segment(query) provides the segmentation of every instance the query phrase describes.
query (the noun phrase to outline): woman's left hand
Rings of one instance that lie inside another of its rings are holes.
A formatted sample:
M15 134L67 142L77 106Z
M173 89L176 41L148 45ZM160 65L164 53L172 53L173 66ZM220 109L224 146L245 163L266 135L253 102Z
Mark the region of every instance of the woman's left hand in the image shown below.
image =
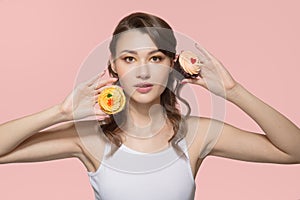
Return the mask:
M193 79L184 79L180 82L182 83L190 83L199 85L207 89L213 93L224 98L229 95L232 91L238 84L233 78L220 61L218 60L210 53L205 49L196 45L197 49L200 51L201 55L197 54L199 56L200 62L204 64L201 66L200 77L198 76L197 78Z

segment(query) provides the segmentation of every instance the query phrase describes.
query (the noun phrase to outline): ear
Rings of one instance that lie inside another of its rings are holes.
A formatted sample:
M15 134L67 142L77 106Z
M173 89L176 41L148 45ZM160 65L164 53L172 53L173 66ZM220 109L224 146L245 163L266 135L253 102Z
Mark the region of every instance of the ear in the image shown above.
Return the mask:
M173 68L175 63L177 60L179 56L180 55L176 54L174 59L172 60L171 61L171 67Z
M114 61L112 57L112 55L110 55L109 62L110 60L111 69L116 73L117 73L116 68Z

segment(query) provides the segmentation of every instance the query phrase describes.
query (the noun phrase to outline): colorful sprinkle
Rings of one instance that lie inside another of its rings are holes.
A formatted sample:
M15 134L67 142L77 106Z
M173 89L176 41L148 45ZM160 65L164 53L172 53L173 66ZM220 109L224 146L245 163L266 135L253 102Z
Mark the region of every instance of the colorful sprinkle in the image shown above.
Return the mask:
M111 107L113 104L113 99L111 98L109 98L107 104L107 105Z

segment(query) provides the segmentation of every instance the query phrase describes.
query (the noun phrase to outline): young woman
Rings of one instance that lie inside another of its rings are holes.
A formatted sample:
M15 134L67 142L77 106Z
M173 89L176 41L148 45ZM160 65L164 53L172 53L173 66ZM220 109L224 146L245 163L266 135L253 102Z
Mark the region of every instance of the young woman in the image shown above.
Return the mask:
M218 60L204 48L199 48L203 65L199 77L192 79L184 79L175 87L175 73L174 64L177 58L176 53L176 40L170 26L161 18L145 13L133 13L122 19L114 31L110 47L111 56L109 60L108 70L77 86L62 103L46 109L38 113L4 123L0 127L0 164L19 162L33 162L65 158L76 157L86 166L90 181L95 193L95 198L108 200L121 199L170 199L175 200L194 199L195 189L195 177L203 159L209 155L219 156L233 159L256 162L293 164L300 163L300 131L298 127L277 111L246 90L239 82L235 80ZM213 119L196 116L182 115L178 109L176 97L180 99L178 90L184 83L188 83L202 86L214 94L234 103L255 120L265 133L264 135L243 130L229 124ZM94 107L103 88L113 84L120 85L124 90L126 97L125 109L116 114L107 115L99 109L95 111ZM222 127L214 140L207 142L208 135L213 134L213 127ZM80 121L80 119L95 115L99 116L97 120ZM67 124L41 131L46 128L59 123L71 121ZM111 78L103 78L107 72Z

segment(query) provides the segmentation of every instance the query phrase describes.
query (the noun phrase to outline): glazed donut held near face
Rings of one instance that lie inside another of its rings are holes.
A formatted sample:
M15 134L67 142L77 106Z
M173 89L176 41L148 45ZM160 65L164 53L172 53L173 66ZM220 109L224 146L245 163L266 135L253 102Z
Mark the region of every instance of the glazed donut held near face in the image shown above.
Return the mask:
M200 76L201 67L203 66L203 63L202 63L197 55L191 51L183 51L179 54L178 58L174 64L174 69L182 75L183 76L177 75L177 78L181 79L181 80L185 78L191 78L193 79L199 76Z
M98 97L98 103L101 109L101 110L107 114L115 114L123 110L125 106L126 98L122 88L120 86L114 85L111 85L103 87Z

